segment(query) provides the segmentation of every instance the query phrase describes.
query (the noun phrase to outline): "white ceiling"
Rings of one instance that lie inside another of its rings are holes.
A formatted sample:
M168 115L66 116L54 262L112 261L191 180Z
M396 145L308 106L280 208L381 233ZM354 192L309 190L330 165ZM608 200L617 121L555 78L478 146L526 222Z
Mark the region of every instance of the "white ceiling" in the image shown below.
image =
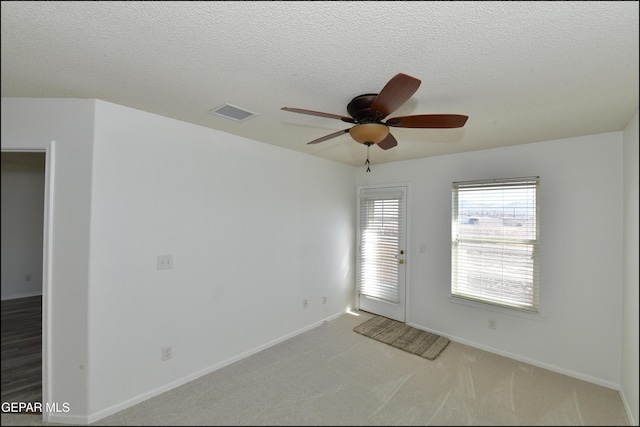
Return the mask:
M470 116L465 126L458 129L391 129L399 145L387 151L371 146L372 164L622 130L638 108L639 78L639 13L637 1L589 2L487 2L483 1L385 2L274 2L132 2L31 2L1 1L1 97L48 97L95 98L174 118L348 164L363 165L367 148L353 141L348 133L318 144L308 145L309 141L351 126L339 120L282 111L283 106L313 110L347 116L346 105L356 95L379 92L389 79L402 71L423 81L411 99L388 117L421 114L461 114ZM209 114L209 110L226 103L257 113L256 117L239 122Z

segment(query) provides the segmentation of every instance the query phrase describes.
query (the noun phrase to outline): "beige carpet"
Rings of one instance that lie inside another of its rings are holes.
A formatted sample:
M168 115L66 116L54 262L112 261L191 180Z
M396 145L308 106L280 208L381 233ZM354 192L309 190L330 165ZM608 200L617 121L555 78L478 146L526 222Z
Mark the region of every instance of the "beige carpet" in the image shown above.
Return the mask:
M412 354L420 356L429 360L434 360L446 347L451 342L447 338L409 326L404 323L381 316L376 316L355 327L354 331L375 340L392 346Z
M424 426L626 426L630 425L618 391L493 354L452 340L435 361L427 360L356 333L352 329L372 317L371 313L351 311L342 316L206 375L95 422L95 426ZM61 426L42 421L42 415L26 414L0 414L1 426Z

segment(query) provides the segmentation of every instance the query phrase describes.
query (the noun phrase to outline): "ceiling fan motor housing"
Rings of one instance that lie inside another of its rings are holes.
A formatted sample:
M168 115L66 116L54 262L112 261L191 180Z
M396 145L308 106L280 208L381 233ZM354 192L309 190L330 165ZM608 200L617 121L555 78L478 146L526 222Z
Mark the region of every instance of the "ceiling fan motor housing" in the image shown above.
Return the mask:
M370 108L378 94L366 94L364 95L360 95L352 99L350 103L347 106L347 110L352 117L359 123L365 123L380 122L374 118L370 116Z

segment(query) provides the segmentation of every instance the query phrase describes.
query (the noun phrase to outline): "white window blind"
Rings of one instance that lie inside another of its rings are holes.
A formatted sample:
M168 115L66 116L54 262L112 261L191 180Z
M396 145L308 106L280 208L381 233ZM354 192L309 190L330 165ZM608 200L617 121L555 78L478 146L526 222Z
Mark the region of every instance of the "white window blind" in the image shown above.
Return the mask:
M538 248L539 225L538 202L539 177L528 177L479 181L454 182L452 190L452 272L451 295L501 306L535 312L539 311Z
M397 283L398 277L398 259L402 213L401 210L402 192L388 192L380 193L363 191L360 196L360 216L359 269L359 290L360 294L398 304L399 296Z

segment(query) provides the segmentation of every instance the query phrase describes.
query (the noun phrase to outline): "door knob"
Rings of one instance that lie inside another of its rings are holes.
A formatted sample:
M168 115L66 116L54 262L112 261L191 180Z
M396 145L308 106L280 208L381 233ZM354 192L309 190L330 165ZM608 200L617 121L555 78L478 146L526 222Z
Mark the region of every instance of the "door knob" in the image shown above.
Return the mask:
M405 261L402 259L400 259L399 262L399 264L404 264Z

